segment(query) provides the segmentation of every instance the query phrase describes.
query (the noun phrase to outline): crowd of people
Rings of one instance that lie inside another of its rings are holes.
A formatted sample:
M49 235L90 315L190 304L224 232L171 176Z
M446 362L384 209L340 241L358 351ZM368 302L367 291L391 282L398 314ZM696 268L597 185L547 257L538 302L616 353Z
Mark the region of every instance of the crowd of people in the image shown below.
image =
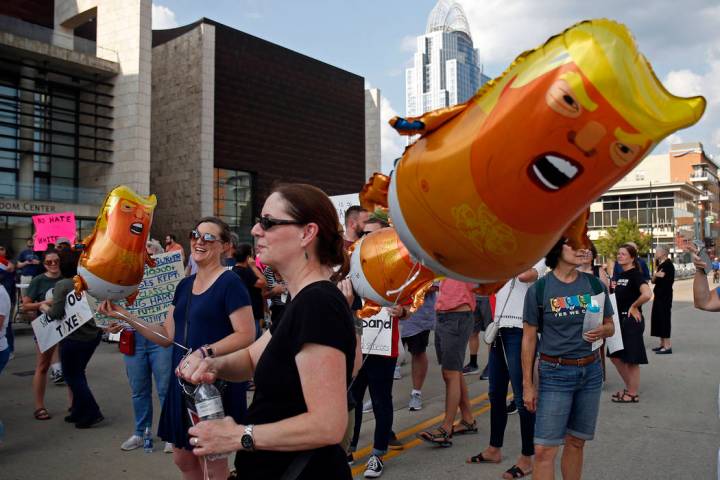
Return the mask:
M363 323L357 314L363 305L348 279L348 249L363 236L390 225L386 216L355 206L346 210L342 229L335 208L323 191L303 183L278 186L267 199L251 233L255 244L242 244L224 221L212 216L199 219L189 235L189 255L172 235L146 243L149 255L179 250L186 264L186 277L178 283L164 323L148 324L112 301L101 302L99 312L118 321L102 327L90 320L54 347L38 353L33 381L34 417L41 421L53 418L44 400L49 371L52 380L68 384L69 413L64 420L83 430L104 421L84 373L104 330L131 332L132 354L124 355L136 430L119 446L124 452L142 447L153 422L152 379L162 406L158 434L185 479L228 478L227 452L236 452L234 467L245 478L349 478L363 423L363 401L367 390L375 419L372 451L363 470L367 479L382 476L387 450L404 448L393 432L393 389L400 352L404 349L410 357L412 386L408 396L408 411L423 409L422 391L429 365L427 350L432 335L445 389L445 411L441 425L418 433L419 439L434 447L449 448L458 436L479 434L478 422L473 416L465 376L478 374L489 383L490 429L487 447L466 460L469 464L500 463L509 413L519 413L521 452L502 478L554 478L555 459L563 445L561 468L564 479L581 477L584 444L594 436L605 369L605 340L616 333L610 294L615 293L623 349L607 353L626 387L611 396L614 403L638 404L640 400L640 365L648 363L643 337L646 322L641 307L653 297L649 282L655 283L651 335L659 338L656 354L671 354L671 316L674 269L666 248L658 247L652 275L631 242L620 247L612 276L596 262L596 250L577 248L564 237L535 266L510 280L493 296L476 294L477 284L447 278L435 283L416 312L407 305L395 305L388 310L394 344L389 355L361 353ZM64 318L66 295L72 290L81 248L62 238L44 252L35 252L33 238L16 258L0 247L0 372L13 353L12 310L17 285L23 314L33 316L44 312L51 319ZM225 419L198 422L187 413L200 383L214 383L222 393ZM699 309L720 310L718 291L709 289L704 271L710 270L696 255L695 302ZM480 353L480 336L488 345L485 369ZM251 406L246 405L246 391L255 390ZM507 402L509 386L514 396Z

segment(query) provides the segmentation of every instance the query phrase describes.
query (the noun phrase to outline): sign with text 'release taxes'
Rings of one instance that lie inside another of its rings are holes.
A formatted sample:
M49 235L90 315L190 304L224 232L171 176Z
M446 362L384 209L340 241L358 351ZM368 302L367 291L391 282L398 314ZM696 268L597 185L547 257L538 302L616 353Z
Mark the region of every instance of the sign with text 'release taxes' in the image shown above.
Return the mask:
M46 314L42 314L31 323L39 348L43 353L55 345L88 321L93 318L93 313L87 301L85 293L79 294L72 291L66 296L65 309L65 315L63 319L57 320L50 319Z
M45 251L49 243L56 244L59 237L66 237L73 245L76 237L76 221L74 212L67 212L38 215L32 217L36 233L34 247L34 251Z

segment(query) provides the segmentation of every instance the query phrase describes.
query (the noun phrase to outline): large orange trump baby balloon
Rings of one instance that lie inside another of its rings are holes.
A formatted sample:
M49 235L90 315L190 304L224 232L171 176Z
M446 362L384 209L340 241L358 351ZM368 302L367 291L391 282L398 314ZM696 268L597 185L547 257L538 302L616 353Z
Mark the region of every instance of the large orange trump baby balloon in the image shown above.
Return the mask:
M372 307L412 304L411 309L417 309L422 303L426 292L431 287L435 275L416 261L412 259L393 228L382 228L363 237L353 245L353 250L350 261L350 279L357 294L366 300L361 316L371 315L380 309Z
M392 177L388 197L391 216L403 244L431 270L460 280L486 282L511 277L531 267L563 234L586 207L631 170L660 141L673 132L697 122L706 109L703 97L679 98L667 92L637 48L627 28L610 20L592 20L577 24L535 50L521 54L503 75L483 86L476 95L464 104L430 112L418 118L393 118L390 123L402 134L421 134L419 140L407 148Z
M85 248L81 256L75 283L77 291L87 290L90 295L99 300L118 300L124 298L131 304L137 295L138 286L142 280L145 264L154 266L154 262L146 252L146 244L149 233L156 201L155 194L143 198L126 186L118 186L108 194L102 207L92 234L84 240Z

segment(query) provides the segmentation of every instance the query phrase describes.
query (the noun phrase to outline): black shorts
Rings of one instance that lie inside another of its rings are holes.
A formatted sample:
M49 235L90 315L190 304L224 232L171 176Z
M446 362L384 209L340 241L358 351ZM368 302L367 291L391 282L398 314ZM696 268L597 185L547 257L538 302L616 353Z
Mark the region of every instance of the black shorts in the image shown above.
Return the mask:
M418 354L425 353L427 347L429 343L429 336L430 330L426 330L411 336L402 338L402 341L408 351L413 355Z

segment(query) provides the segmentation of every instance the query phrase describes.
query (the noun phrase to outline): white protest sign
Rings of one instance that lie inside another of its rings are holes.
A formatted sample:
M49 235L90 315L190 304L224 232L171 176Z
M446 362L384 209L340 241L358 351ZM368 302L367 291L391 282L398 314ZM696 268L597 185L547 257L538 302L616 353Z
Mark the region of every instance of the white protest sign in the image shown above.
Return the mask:
M65 311L65 315L63 319L57 320L50 319L46 314L42 314L31 323L40 351L44 352L55 345L88 321L93 318L93 313L87 301L85 293L77 294L73 291L66 296Z
M361 339L362 354L369 354L385 356L391 356L393 348L392 329L392 320L387 310L384 307L378 314L370 318L362 319L363 327L363 333Z
M184 269L180 251L173 251L152 256L156 263L155 267L145 266L143 279L138 288L138 294L133 304L128 306L124 300L118 301L117 304L128 310L132 314L149 323L160 323L164 321L168 310L172 302L176 286L184 276ZM116 321L104 316L96 316L96 319L104 323Z
M360 204L359 196L356 192L352 194L348 194L331 196L329 197L331 201L335 207L337 211L339 219L341 225L345 226L345 212L349 207L354 206L359 206Z
M139 293L133 304L127 307L128 311L148 323L160 323L164 321L168 310L172 302L176 286L184 276L184 268L181 253L177 251L173 251L152 256L156 263L156 267L148 267L146 264L143 279L139 287Z
M622 339L618 310L615 293L609 296L614 313L613 316L614 331L614 335L606 339L606 344L608 348L609 353L613 353L620 350L624 349L624 345Z

